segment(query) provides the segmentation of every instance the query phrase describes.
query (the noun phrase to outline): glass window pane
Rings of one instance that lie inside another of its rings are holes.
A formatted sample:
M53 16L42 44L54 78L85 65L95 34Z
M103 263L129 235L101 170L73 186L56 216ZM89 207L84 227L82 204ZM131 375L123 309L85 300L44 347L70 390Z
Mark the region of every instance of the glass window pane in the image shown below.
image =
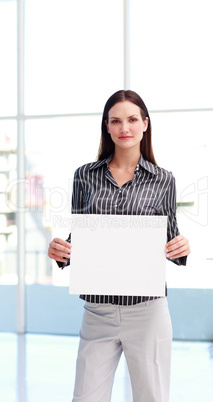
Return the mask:
M0 305L5 307L0 309L0 331L16 331L16 285L18 281L17 274L17 265L16 261L17 251L17 239L16 216L16 186L17 182L16 175L16 157L17 125L15 121L0 120Z
M71 1L67 0L54 1L50 0L40 1L26 0L25 53L26 57L25 72L26 83L25 92L25 108L26 114L46 114L92 112L98 112L102 111L106 99L114 92L123 86L123 0L108 0L103 9L103 2L96 0Z
M177 210L177 216L180 232L190 240L192 252L188 259L187 267L176 267L168 261L168 283L170 287L176 287L213 288L213 265L212 242L213 219L211 206L213 199L213 163L212 159L213 137L213 112L183 112L181 113L151 113L151 117L153 130L153 145L157 162L161 166L172 172L176 178L177 192L177 202L182 203Z
M16 189L16 169L16 121L2 121L0 123L0 229L0 250L1 254L0 261L0 284L17 284L16 259L17 236L15 216L16 210Z
M9 116L16 115L17 111L17 43L17 34L16 11L16 1L4 1L0 3L0 53L1 57L0 68L0 116Z
M97 116L83 117L82 116L74 117L30 120L26 122L26 167L27 171L26 184L26 222L27 274L26 279L27 283L51 283L59 285L68 285L68 280L69 270L64 270L63 275L60 275L61 271L57 267L56 263L51 261L47 256L47 250L49 243L53 237L60 237L66 239L69 233L71 196L73 175L76 168L85 163L95 161L98 150L101 127L101 115Z
M148 1L134 0L131 3L131 88L140 93L147 103L149 110L197 108L212 108L213 98L213 84L212 73L213 69L212 44L213 29L212 18L212 0L199 1L185 0L172 1L168 0L152 0Z

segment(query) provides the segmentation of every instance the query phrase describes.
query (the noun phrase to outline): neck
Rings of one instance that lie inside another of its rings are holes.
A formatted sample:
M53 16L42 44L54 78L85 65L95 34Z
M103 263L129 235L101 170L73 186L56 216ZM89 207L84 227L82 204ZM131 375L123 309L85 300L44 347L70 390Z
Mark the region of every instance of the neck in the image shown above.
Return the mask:
M125 149L115 148L115 150L111 163L114 167L125 168L130 168L134 167L138 164L141 154L140 149L136 151L135 149Z

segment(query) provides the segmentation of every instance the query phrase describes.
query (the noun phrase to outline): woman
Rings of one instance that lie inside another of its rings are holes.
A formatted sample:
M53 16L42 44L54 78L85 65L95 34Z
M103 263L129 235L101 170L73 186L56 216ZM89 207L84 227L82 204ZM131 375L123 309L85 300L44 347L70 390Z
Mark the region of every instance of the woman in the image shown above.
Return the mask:
M101 139L98 157L98 161L82 166L76 170L74 178L72 205L72 213L118 214L139 215L168 215L167 243L165 250L167 258L179 265L186 265L186 256L190 253L189 242L185 237L179 234L176 222L176 212L175 180L171 173L157 166L153 152L151 140L151 121L146 107L140 96L134 92L121 90L112 95L106 103L103 114ZM131 380L134 402L169 402L169 392L172 334L171 322L168 307L166 293L164 298L153 295L149 297L139 296L79 295L85 302L85 310L80 333L80 341L77 361L75 386L73 402L110 402L111 392L115 371L122 351L126 358ZM49 257L57 261L59 266L63 267L69 264L71 246L68 242L61 239L54 239L49 246Z

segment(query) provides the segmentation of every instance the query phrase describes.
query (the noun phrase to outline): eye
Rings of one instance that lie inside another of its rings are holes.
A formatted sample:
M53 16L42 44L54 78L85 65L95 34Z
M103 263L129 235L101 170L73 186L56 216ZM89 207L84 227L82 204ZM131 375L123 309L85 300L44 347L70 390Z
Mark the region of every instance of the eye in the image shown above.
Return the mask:
M136 122L137 120L137 118L132 118L131 117L130 122Z
M115 119L110 122L113 124L115 124L119 123L119 120Z

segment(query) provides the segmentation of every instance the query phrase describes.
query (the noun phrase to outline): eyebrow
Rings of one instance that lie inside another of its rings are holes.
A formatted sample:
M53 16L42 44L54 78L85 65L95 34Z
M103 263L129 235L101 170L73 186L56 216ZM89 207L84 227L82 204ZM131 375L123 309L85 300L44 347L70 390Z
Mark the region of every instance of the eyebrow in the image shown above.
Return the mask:
M137 117L140 115L134 114L130 116L127 117L129 118L136 117L137 115ZM118 117L110 117L110 121L112 119L121 119Z

